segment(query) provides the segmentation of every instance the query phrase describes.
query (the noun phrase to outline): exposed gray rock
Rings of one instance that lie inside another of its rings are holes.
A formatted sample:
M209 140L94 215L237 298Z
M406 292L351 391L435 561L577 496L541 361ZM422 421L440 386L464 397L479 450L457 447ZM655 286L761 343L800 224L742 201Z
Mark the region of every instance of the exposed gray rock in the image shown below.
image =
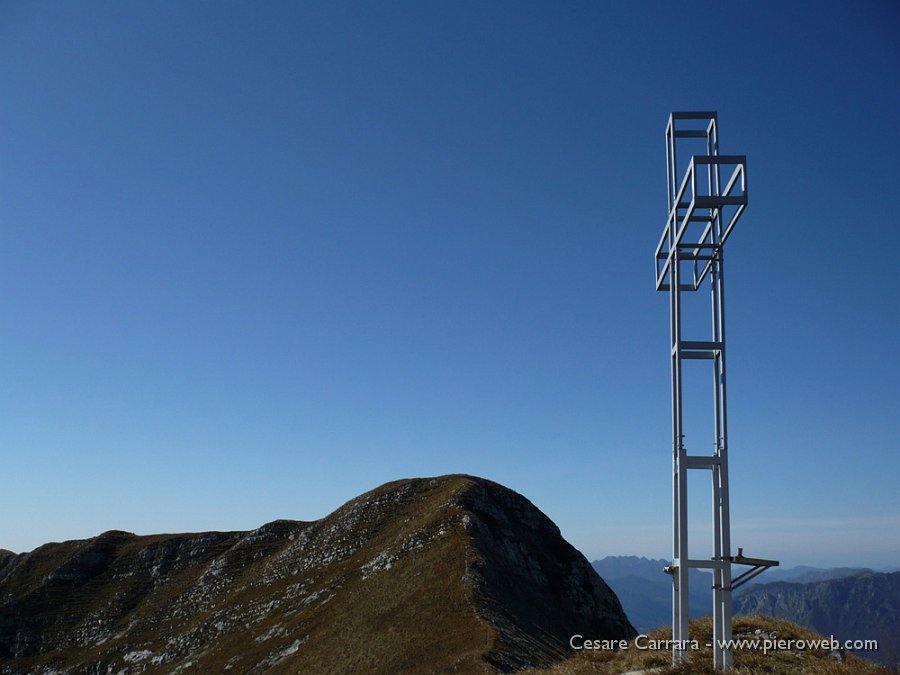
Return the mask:
M491 481L463 475L392 482L353 500L319 522L276 521L249 532L139 536L115 530L88 540L49 544L21 556L0 551L0 671L5 675L30 673L259 672L418 672L422 671L495 672L549 664L568 654L567 638L576 632L592 638L629 638L635 634L615 596L582 555L562 538L557 527L524 497ZM348 650L348 639L366 648Z
M735 614L763 614L788 620L810 628L826 636L834 635L839 640L871 639L879 642L879 651L866 651L859 654L865 658L893 666L900 659L900 573L864 573L806 584L779 582L755 586L733 598Z

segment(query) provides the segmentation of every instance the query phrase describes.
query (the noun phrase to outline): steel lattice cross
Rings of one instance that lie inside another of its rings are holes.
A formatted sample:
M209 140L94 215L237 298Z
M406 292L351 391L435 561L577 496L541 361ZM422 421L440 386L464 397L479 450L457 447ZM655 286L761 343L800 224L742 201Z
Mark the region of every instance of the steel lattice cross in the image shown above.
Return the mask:
M719 154L717 113L713 112L672 112L666 128L668 218L655 253L657 291L669 291L672 398L673 472L673 564L664 570L673 577L673 663L687 659L689 646L688 571L695 567L713 571L713 662L717 669L731 668L733 653L723 642L732 639L731 590L778 562L744 557L740 548L737 556L731 556L729 501L724 282L724 245L747 206L746 156ZM683 390L683 370L685 360L709 361L712 366L714 421L712 455L688 454L685 445ZM711 559L691 559L688 552L688 470L711 471L713 546ZM683 336L683 294L697 292L709 278L711 328L707 336ZM749 565L751 569L732 579L732 564ZM684 148L692 146L702 152L685 155Z

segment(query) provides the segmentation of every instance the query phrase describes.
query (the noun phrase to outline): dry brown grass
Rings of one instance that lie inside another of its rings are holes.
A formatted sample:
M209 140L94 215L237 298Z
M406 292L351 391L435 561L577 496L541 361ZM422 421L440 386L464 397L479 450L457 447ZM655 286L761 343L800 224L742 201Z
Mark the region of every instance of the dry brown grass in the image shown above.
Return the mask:
M103 672L157 674L178 672L259 674L348 673L384 674L436 672L490 673L520 657L525 663L550 663L535 657L558 649L553 634L531 630L537 624L509 619L502 627L490 619L488 602L503 603L507 596L479 568L497 569L501 579L514 578L516 563L501 557L507 539L529 543L516 528L528 518L544 525L531 533L529 557L537 551L560 560L559 567L571 574L564 542L550 521L527 501L499 486L467 475L392 482L351 501L318 522L278 521L252 532L140 536L114 531L89 540L48 545L19 559L13 573L0 576L0 674L23 675L59 669L74 673ZM569 577L559 576L559 585L526 586L526 592L549 598ZM575 610L556 597L565 614ZM533 610L545 618L554 607Z
M631 648L620 651L579 651L571 658L549 669L533 669L526 671L529 675L617 675L631 671L649 671L657 675L717 675L712 666L712 650L705 645L712 640L712 623L709 617L690 621L690 636L699 642L700 648L691 652L688 662L674 668L671 664L671 654L668 650L654 651ZM874 664L847 653L843 662L836 660L823 650L767 652L752 650L736 650L734 657L735 666L732 672L738 675L795 675L888 675L898 672ZM811 640L822 639L818 634L790 622L762 616L736 617L734 623L734 637L753 637L753 631L760 630L777 635L777 639L794 640ZM652 640L671 640L671 628L665 627L652 630L647 637Z
M39 673L57 665L81 672L173 673L180 666L183 672L292 673L495 673L487 656L499 652L500 631L484 615L485 598L473 586L474 558L489 555L487 545L479 547L463 520L471 512L472 477L452 476L431 480L403 481L376 488L318 522L277 521L254 533L215 533L140 537L114 531L88 541L48 545L21 560L13 577L1 578L0 603L0 638L16 634L24 618L44 624L42 638L53 642L53 648L11 658L0 651L0 673ZM582 651L552 668L527 670L532 675L571 675L653 669L665 674L711 673L711 621L692 621L691 634L702 645L681 668L671 668L669 650ZM796 673L884 675L891 672L851 656L839 663L822 651L768 653L739 651L734 673ZM817 635L791 623L760 617L735 619L736 637L760 629L784 639L815 639ZM146 555L162 547L169 551L166 570L159 575L150 572L158 558ZM138 650L172 658L133 664L125 656ZM651 631L649 639L668 640L667 628ZM371 566L390 552L392 565ZM546 618L550 603L540 611Z

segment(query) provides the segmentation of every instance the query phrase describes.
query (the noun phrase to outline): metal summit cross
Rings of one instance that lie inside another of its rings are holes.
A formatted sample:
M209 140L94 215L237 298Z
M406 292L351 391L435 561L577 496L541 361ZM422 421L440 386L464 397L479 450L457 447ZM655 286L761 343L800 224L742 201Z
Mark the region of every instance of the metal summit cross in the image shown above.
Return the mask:
M673 578L673 663L684 661L689 653L688 598L689 569L710 569L713 574L713 664L718 670L732 667L733 655L730 646L722 642L732 640L732 590L779 562L745 557L741 548L736 556L731 556L729 502L723 247L747 205L746 157L742 155L719 155L717 114L713 112L672 112L666 128L668 218L655 254L656 291L669 291L672 396L673 472L673 564L665 569ZM714 429L712 455L688 454L685 445L683 392L683 368L686 360L710 361L712 366ZM712 479L712 558L692 560L688 554L688 470L710 471ZM705 339L682 336L684 314L682 293L697 292L708 277L711 291L711 332ZM746 565L750 568L732 579L732 564ZM683 154L684 147L702 150L697 154Z

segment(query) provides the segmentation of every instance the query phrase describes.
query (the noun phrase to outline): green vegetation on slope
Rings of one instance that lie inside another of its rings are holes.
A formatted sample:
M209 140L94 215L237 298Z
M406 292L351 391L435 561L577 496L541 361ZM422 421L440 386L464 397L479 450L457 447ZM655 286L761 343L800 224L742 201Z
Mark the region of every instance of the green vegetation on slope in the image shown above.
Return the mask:
M46 672L123 674L188 672L289 673L391 673L447 672L486 673L549 665L566 655L565 643L573 627L595 635L629 638L635 634L614 594L546 516L521 495L490 481L468 475L395 481L356 498L318 522L276 521L251 532L141 536L111 531L93 539L52 544L6 560L0 571L0 672L11 675Z

